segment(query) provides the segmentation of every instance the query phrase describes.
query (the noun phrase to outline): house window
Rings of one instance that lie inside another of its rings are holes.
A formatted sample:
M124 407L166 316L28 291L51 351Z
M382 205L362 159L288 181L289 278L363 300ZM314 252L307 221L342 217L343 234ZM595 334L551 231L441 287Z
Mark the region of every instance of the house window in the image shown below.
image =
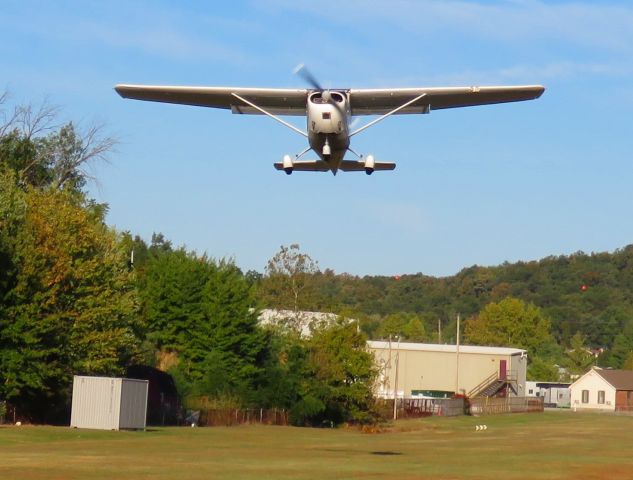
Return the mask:
M585 404L589 403L589 391L587 390L582 390L582 403Z
M604 404L605 402L605 391L598 391L598 404Z
M530 395L533 394L533 389L529 389L529 393Z

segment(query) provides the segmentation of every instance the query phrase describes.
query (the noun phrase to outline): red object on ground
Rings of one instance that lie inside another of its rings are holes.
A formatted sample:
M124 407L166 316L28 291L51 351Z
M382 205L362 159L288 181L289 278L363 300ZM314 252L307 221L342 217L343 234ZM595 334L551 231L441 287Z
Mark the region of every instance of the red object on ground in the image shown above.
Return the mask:
M400 275L395 275L393 278L396 280L400 280Z
M583 284L580 288L583 292L588 290L588 286L585 284Z

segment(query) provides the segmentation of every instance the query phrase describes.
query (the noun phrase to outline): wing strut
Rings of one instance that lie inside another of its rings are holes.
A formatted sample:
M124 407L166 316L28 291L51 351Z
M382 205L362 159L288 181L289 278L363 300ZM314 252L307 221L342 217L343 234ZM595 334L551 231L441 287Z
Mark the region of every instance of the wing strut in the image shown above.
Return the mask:
M426 96L426 93L422 93L422 94L405 103L385 114L379 117L349 134L349 138L378 123L379 122L405 108L420 99Z
M268 116L303 136L308 137L307 133L303 131L289 123L283 120L277 116L267 111L253 103L233 92L231 95L249 105L264 114Z

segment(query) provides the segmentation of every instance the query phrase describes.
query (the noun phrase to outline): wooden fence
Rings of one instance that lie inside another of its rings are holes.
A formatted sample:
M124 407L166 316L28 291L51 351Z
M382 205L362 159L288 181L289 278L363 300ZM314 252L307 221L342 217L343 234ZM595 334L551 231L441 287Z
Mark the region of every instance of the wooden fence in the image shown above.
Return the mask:
M467 409L471 415L486 415L511 413L540 412L544 411L543 397L507 397L503 398L487 397L469 398L469 404Z

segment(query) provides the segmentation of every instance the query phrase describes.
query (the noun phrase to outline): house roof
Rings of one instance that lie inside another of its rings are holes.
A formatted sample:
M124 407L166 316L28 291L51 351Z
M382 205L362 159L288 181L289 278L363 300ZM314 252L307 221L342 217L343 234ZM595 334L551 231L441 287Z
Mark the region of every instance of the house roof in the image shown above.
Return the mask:
M622 370L600 369L593 370L617 390L633 390L633 370Z
M399 342L391 341L391 349L437 352L441 352L456 353L456 345L434 344ZM460 345L459 349L460 353L486 354L491 355L526 355L526 350L514 348L480 346ZM377 349L389 349L389 341L367 341L368 348Z

